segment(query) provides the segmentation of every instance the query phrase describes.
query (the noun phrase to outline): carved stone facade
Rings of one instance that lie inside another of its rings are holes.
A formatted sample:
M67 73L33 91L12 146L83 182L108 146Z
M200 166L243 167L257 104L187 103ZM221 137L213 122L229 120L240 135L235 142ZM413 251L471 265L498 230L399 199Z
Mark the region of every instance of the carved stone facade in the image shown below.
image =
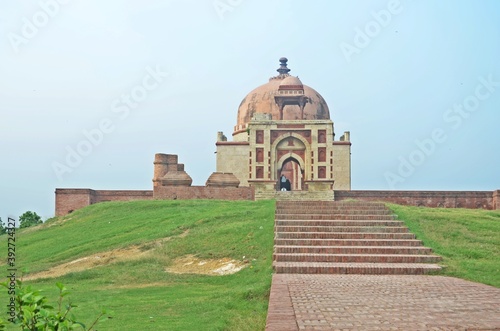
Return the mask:
M257 88L248 94L239 106L237 124L234 129L233 142L228 142L223 133L219 132L217 136L217 172L232 172L239 180L241 186L252 186L261 191L279 190L282 176L289 181L291 190L296 191L312 191L351 190L350 139L349 132L345 132L340 141L335 141L334 124L330 118L329 109L325 101L318 92L302 83L299 78L288 74L287 58L280 58L279 75L271 78L268 83Z

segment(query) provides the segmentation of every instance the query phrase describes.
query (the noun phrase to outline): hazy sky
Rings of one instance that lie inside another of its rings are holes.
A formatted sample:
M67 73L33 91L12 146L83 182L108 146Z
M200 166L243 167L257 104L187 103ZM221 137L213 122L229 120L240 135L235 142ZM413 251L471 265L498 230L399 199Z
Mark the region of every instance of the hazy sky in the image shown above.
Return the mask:
M247 93L276 74L280 57L286 56L291 73L322 94L328 104L338 138L345 131L351 131L352 151L352 189L451 190L500 190L500 1L449 1L403 0L397 1L157 0L24 0L0 1L0 217L17 216L30 209L46 218L54 215L54 188L133 189L152 189L154 153L176 153L196 185L202 185L215 169L216 131L223 131L229 138L236 123L237 108Z

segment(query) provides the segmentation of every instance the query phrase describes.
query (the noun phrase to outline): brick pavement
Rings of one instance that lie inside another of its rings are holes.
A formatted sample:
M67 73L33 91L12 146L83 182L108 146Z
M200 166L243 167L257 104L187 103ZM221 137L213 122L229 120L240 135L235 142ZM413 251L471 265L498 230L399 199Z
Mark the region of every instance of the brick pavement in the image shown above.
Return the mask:
M449 277L418 275L323 275L301 274L275 274L273 277L266 331L322 330L500 330L500 289L486 285Z

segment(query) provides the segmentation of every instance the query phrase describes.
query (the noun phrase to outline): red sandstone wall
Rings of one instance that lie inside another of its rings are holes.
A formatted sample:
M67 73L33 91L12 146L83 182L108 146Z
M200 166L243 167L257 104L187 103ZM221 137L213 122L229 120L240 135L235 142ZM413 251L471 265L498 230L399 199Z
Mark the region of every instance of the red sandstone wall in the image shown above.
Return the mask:
M465 208L500 209L498 202L500 202L499 194L497 192L497 202L495 206L494 192L490 191L335 191L334 198L337 201L352 199L367 201L382 201L405 205L432 207L459 208Z
M153 191L149 190L145 191L141 190L93 190L91 204L107 201L120 201L143 200L153 200Z
M254 200L254 189L250 187L215 187L193 186L159 186L154 188L154 192L150 191L126 190L102 190L80 189L56 189L56 208L55 212L56 216L63 216L68 214L73 211L84 207L93 204L106 201L120 201L141 200L164 199L172 200L173 199L210 199L233 200Z
M91 204L91 189L56 189L55 193L56 197L55 202L55 216L62 216L67 214L75 210L82 208Z
M495 190L493 194L493 209L500 210L500 190Z
M107 201L118 201L141 200L149 200L153 199L153 191L134 191L136 190L125 191L107 190L99 191L88 189L56 189L55 216L65 216L73 211L95 203Z
M56 216L63 216L73 211L95 203L107 201L118 201L164 199L210 199L233 200L255 200L254 187L222 187L186 186L158 186L152 191L132 191L77 189L56 189ZM472 208L495 209L500 210L500 189L493 192L489 191L335 191L335 201L353 199L367 201L379 201L390 202L405 205L432 207L461 208Z
M154 199L178 199L182 200L187 199L209 199L232 200L254 200L254 187L216 187L194 186L158 186L154 188Z

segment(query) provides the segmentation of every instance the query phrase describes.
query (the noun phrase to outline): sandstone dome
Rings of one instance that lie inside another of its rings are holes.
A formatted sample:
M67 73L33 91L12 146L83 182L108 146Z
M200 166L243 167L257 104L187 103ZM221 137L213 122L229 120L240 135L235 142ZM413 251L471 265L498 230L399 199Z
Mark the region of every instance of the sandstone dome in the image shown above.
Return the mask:
M247 125L255 114L270 114L272 120L280 120L280 114L279 107L275 100L275 96L280 95L280 90L289 90L285 92L292 96L303 94L307 99L304 109L303 116L301 119L301 108L297 105L285 105L283 109L283 120L330 120L330 115L328 105L324 99L317 91L310 87L303 84L299 78L288 74L287 61L286 57L280 59L281 65L277 70L280 75L269 78L269 82L258 87L248 93L241 103L238 110L237 125L235 126L233 135L246 130Z

